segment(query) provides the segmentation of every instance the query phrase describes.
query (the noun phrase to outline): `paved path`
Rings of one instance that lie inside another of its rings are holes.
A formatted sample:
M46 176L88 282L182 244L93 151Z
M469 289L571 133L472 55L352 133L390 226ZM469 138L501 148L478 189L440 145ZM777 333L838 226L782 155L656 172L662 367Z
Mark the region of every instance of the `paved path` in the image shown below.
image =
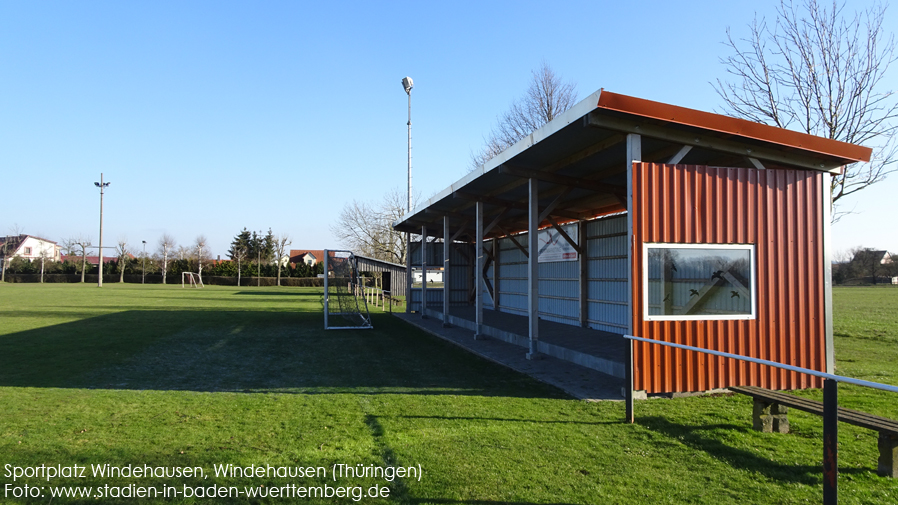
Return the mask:
M530 376L545 383L552 385L579 399L596 400L623 400L622 394L623 380L567 361L543 355L539 360L529 360L525 358L526 350L521 347L495 339L474 340L471 330L455 327L443 328L441 320L434 318L422 319L420 314L393 313L393 315L433 335L448 341L484 358Z

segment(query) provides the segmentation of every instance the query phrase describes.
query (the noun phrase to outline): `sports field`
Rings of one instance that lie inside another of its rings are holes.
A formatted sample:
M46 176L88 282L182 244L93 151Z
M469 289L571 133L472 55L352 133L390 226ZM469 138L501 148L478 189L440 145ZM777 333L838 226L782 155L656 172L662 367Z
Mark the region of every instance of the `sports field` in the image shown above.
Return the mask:
M0 286L0 485L0 503L24 503L13 494L40 493L27 503L50 503L52 493L93 493L87 498L52 498L54 503L354 503L353 493L378 493L379 498L361 497L359 503L455 504L754 503L813 503L821 501L822 422L819 417L791 412L792 435L761 434L751 430L751 400L740 395L637 402L637 424L624 424L622 402L589 403L568 398L562 392L475 357L384 314L374 313L375 330L323 331L320 290L309 288L227 288L183 289L179 286L4 284ZM898 288L844 288L835 290L837 373L898 385ZM876 433L840 424L840 503L898 503L898 481L876 476ZM898 419L897 396L842 386L841 404ZM269 472L262 476L215 476L215 466L227 464ZM342 463L365 475L334 477L334 466ZM49 465L56 473L86 468L82 476L46 478ZM298 468L319 467L302 477L277 476ZM131 476L94 477L92 472L108 468ZM371 474L398 465L405 475ZM332 493L332 497L300 498L296 493ZM181 476L152 475L159 471L181 471ZM232 493L232 497L195 497L213 493ZM16 471L40 475L12 479ZM819 390L802 393L820 399Z

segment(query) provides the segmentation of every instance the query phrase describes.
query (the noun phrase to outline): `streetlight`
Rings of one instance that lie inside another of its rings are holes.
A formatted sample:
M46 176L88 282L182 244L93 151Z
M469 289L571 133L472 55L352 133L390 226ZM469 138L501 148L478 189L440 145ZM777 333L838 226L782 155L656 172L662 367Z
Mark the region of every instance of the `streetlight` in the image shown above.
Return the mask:
M401 80L403 87L408 96L408 120L407 124L408 132L408 180L407 211L410 213L412 206L412 201L411 144L411 91L413 88L413 79L407 76ZM411 300L412 270L411 265L410 244L411 234L407 231L405 236L406 250L406 265L407 269L406 282L407 288L410 292L406 292L407 298L406 313L410 313L411 304L407 302Z
M262 232L260 229L257 239L257 250L258 254L257 271L257 287L261 287L261 275L260 271L261 265L261 257L262 239L261 241L262 236Z
M146 250L146 241L144 240L142 241L143 245L143 262L142 271L143 269L142 276L142 284L146 283L145 282L145 270Z
M411 170L412 166L411 147L411 91L413 88L413 79L407 76L402 79L402 84L408 96L408 120L407 124L408 130L408 205L407 209L410 213L412 206L412 174Z
M100 182L95 182L94 185L100 189L100 217L99 240L99 274L98 287L102 287L103 283L103 208L103 202L104 190L112 183L108 182L103 182L103 173L101 173Z

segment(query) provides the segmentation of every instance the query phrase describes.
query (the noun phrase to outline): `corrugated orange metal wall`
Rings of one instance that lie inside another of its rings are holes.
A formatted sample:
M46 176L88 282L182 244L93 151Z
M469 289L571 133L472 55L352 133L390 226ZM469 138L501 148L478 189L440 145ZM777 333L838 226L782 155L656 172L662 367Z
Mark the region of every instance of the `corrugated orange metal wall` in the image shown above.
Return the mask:
M824 173L798 170L769 170L633 163L633 329L637 336L750 356L825 372L825 344L822 189ZM643 315L642 244L651 242L698 244L756 244L757 296L756 320L645 321ZM634 347L636 389L653 393L700 391L738 385L754 385L776 389L793 389L822 386L819 378L714 356L637 342Z

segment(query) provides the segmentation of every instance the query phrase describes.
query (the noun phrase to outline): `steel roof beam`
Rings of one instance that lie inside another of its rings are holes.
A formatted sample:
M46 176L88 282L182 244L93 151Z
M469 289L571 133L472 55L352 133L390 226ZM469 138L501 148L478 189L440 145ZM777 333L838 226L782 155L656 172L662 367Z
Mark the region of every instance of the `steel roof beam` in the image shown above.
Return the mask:
M573 188L568 187L560 194L539 214L537 222L540 223L546 219L562 201L562 199L568 195Z
M457 191L453 193L453 197L466 200L479 201L497 206L523 210L527 210L527 204L525 203L507 200L489 196L479 196L467 193ZM579 215L575 213L564 211L554 211L553 214L562 217L573 219L579 219Z
M668 160L667 164L673 165L677 164L692 150L693 146L689 145L685 145L672 157Z
M507 164L504 164L499 167L499 173L510 175L527 179L532 178L545 182L553 183L571 188L581 188L599 192L626 195L626 188L610 184L603 183L591 180L567 176L554 173L526 169Z
M767 160L812 170L840 173L843 162L835 161L820 161L764 146L753 146L749 147L743 142L714 137L701 133L694 133L672 128L668 128L645 121L638 121L613 117L594 111L588 114L587 123L591 126L616 131L637 134L647 137L729 153L744 157L750 156L763 160Z
M550 217L548 220L552 227L556 229L559 233L578 253L578 254L583 255L583 251L581 247L567 234L555 220Z

